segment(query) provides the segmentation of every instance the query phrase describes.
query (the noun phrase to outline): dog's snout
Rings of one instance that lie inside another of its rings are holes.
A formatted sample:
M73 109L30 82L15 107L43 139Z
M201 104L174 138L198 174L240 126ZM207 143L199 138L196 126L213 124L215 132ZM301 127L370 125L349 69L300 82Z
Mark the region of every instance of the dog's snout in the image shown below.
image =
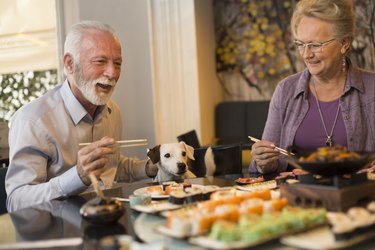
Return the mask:
M184 163L177 163L177 165L179 172L185 172L186 170L186 164Z

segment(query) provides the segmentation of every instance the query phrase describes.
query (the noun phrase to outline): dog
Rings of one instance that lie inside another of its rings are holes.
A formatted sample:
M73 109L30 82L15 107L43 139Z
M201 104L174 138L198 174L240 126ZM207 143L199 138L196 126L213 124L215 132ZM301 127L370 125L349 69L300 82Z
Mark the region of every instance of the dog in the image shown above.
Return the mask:
M192 178L196 178L196 175L189 170L189 161L194 159L194 148L182 141L178 143L167 143L158 145L148 150L147 155L153 164L158 164L158 172L156 176L153 180L155 182L170 181L187 179ZM210 165L206 166L206 175L212 175L214 171L209 160L206 162Z

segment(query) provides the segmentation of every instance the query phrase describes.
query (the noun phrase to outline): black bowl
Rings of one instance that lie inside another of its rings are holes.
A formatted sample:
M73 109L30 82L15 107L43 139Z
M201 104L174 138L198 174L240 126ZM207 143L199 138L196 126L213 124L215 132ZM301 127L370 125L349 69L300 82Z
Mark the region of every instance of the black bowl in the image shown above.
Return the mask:
M289 165L299 168L313 174L329 176L335 175L352 174L356 172L363 167L364 167L373 160L375 159L375 152L356 152L360 157L354 160L332 161L325 162L319 161L300 161L300 156L305 158L314 152L307 151L301 148L295 146L287 147L288 152L294 155L287 157Z
M80 212L81 216L88 221L93 223L100 224L106 224L113 223L117 222L120 217L124 214L125 210L125 206L119 201L115 199L111 198L106 198L102 199L102 198L97 197L87 202L81 207Z
M316 161L314 162L298 161L298 154L295 158L294 156L288 157L289 164L297 168L300 168L312 174L322 175L329 176L336 175L351 174L356 172L360 169L365 166L373 160L375 159L375 152L357 152L360 156L360 158L355 160L334 161L328 162L320 162Z

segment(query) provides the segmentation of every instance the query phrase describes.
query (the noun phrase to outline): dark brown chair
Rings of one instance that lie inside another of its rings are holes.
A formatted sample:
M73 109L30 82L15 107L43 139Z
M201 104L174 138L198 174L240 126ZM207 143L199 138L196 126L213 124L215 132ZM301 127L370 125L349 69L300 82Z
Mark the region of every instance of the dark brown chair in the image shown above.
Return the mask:
M238 175L242 174L242 148L241 144L237 143L235 144L222 145L216 146L212 146L213 157L216 169L213 176ZM194 152L194 156L195 160L191 162L190 166L190 170L198 177L204 177L206 172L205 158L207 147L202 147L200 148L195 148Z
M178 136L177 135L178 142L183 141L187 144L193 147L194 148L199 148L201 147L197 134L195 130L192 130Z
M212 147L213 154L216 167L215 171L214 176L222 176L227 175L242 174L242 147L240 143L235 143L237 144L221 145Z
M0 167L0 214L7 213L6 205L6 201L7 195L5 189L5 178L8 167Z

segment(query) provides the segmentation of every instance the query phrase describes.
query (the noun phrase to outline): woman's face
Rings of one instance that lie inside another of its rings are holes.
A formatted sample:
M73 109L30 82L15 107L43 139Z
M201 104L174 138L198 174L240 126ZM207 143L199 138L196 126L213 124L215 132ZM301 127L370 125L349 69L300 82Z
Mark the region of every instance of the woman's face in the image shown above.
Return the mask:
M307 46L303 49L299 51L310 73L319 77L329 78L335 75L342 70L342 58L345 51L341 42L333 36L333 25L315 18L309 17L303 17L300 22L297 28L297 35L296 40L303 43L322 43L327 42L321 47L321 51L314 52Z

